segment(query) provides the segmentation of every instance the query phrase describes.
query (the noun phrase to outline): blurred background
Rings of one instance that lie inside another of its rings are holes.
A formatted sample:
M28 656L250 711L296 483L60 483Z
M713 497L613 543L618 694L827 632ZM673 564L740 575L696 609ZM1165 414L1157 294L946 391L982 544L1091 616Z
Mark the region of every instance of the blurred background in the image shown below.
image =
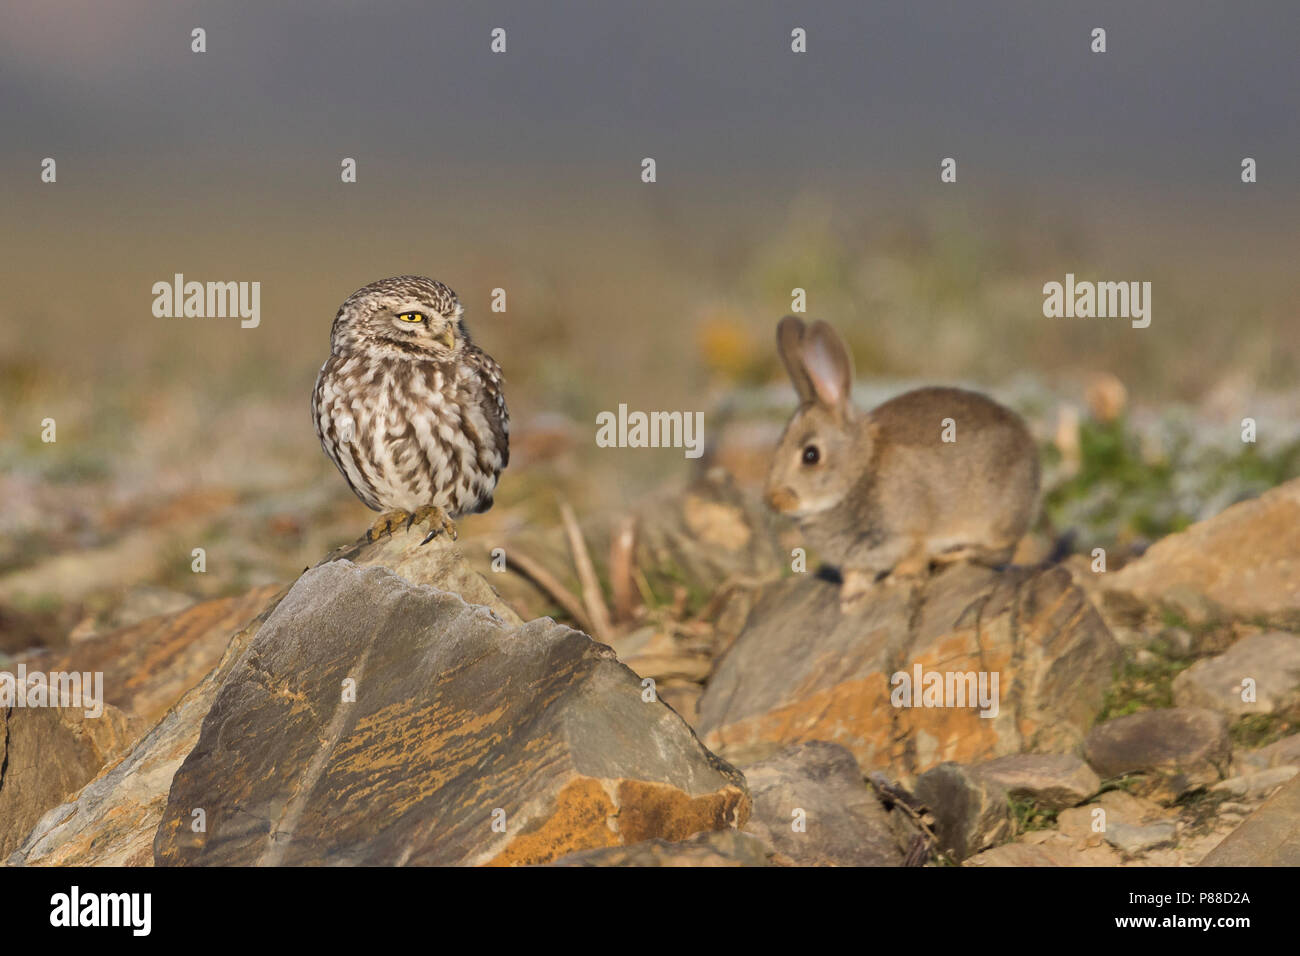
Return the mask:
M561 500L592 521L714 466L752 489L794 401L773 349L773 326L803 287L810 316L830 319L853 345L864 406L921 382L981 387L1023 412L1041 440L1047 479L1041 536L1127 552L1300 472L1297 192L1300 170L1299 7L1289 2L1090 4L1088 11L1034 3L662 2L637 7L589 2L446 4L301 0L267 7L195 2L7 0L0 7L0 263L0 653L69 641L205 598L290 579L372 521L320 451L307 408L337 306L355 289L382 276L419 272L448 282L465 302L471 332L506 370L515 452L491 513L461 522L468 541L556 526ZM596 449L594 415L622 403L639 410L703 410L710 453L694 463L677 450ZM1139 331L1123 320L1044 318L1042 285L1070 273L1087 280L1152 282L1152 325ZM189 280L261 282L261 320L155 318L151 286L180 272ZM492 28L507 29L507 53L489 52ZM357 183L339 182L342 158L357 159ZM957 159L957 183L940 183L942 158ZM790 52L792 28L807 30L807 54ZM1258 160L1258 183L1240 182L1245 156ZM57 159L57 184L40 182L43 158ZM1090 52L1092 28L1106 28L1107 53ZM1258 443L1240 441L1245 416L1258 421ZM192 28L206 29L207 53L191 53ZM657 160L657 183L641 182L642 158ZM507 290L507 312L488 309L496 287ZM57 442L41 442L43 419L56 419ZM206 549L206 573L190 569L195 547Z

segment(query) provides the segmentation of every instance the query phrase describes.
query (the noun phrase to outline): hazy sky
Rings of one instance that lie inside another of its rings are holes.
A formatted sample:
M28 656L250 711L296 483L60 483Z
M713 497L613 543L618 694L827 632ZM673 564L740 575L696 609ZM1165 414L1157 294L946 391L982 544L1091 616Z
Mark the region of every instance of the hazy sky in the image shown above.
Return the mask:
M336 166L342 154L379 164L415 161L450 167L560 165L624 176L623 159L648 155L699 178L782 171L907 174L955 154L967 175L1029 180L1062 174L1211 181L1230 174L1242 155L1261 155L1262 169L1295 182L1300 145L1297 43L1300 39L1300 2L1207 3L867 2L564 2L433 3L398 0L303 0L271 4L158 0L0 0L0 159L9 174L29 175L33 159L55 154L70 163L130 161L144 167L182 155L205 165ZM498 25L509 31L506 55L489 53L489 30ZM793 26L807 28L809 53L797 57L788 49ZM1108 53L1088 51L1093 26L1108 29ZM190 53L190 29L207 29L208 53Z
M681 342L714 301L749 317L781 315L793 285L838 289L836 267L864 282L895 226L921 277L963 275L991 296L985 313L1024 323L1046 375L1066 362L1157 368L1170 341L1194 342L1209 364L1234 354L1243 367L1259 368L1274 349L1273 330L1294 326L1297 192L1300 175L1300 0L1139 2L760 0L534 0L434 3L423 0L0 0L0 353L23 348L52 364L75 352L106 367L143 368L155 343L217 368L216 354L297 362L309 382L333 314L346 294L379 276L415 271L448 280L479 317L493 287L511 287L511 313L483 336L519 369L542 342L568 364L537 363L565 381L627 372L607 355L630 352L652 388L674 377L681 395L693 395L677 351L659 349L670 316ZM1038 291L1046 280L1094 270L1102 277L1160 280L1155 331L1137 338L1109 328L1043 324ZM180 272L193 279L264 282L259 333L224 324L175 324L153 317L151 286ZM977 373L961 356L998 350L967 316L979 303L917 301L900 292L896 324L960 315L943 327L970 336L973 348L928 374ZM836 319L864 321L871 296L846 292ZM1259 184L1246 187L1238 179L1243 155L1259 160ZM960 184L940 185L939 162L956 157ZM358 184L340 184L341 158L358 160ZM40 161L58 159L58 185L40 182ZM659 162L655 187L639 182L645 156ZM808 53L790 52L791 28L807 29ZM94 303L93 336L70 303ZM507 29L507 53L489 51L491 29ZM1090 53L1092 28L1106 28L1108 52ZM192 28L206 29L207 53L191 53ZM1003 290L998 269L1027 269ZM835 228L819 232L823 209L834 212Z

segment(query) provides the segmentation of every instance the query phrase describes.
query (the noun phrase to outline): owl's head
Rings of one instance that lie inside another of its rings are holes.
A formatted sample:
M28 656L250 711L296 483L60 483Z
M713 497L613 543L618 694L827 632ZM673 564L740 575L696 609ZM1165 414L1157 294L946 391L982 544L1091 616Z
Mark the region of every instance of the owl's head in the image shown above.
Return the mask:
M456 355L470 339L462 321L464 310L454 292L441 282L421 276L406 275L378 280L354 292L341 306L334 320L331 335L332 350L338 353L361 350L408 359L445 359Z

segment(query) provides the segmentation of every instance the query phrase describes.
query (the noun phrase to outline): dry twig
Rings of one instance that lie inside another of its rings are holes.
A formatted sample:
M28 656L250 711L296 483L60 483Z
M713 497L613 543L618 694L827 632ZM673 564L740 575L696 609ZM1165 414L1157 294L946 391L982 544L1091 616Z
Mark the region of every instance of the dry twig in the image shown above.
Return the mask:
M516 548L511 547L508 566L516 570L535 584L573 618L578 625L589 634L593 634L593 625L584 608L581 601L566 588L538 562Z
M572 509L566 502L560 505L561 516L581 587L583 603L593 628L588 633L598 641L607 641L612 632L610 617L588 549Z

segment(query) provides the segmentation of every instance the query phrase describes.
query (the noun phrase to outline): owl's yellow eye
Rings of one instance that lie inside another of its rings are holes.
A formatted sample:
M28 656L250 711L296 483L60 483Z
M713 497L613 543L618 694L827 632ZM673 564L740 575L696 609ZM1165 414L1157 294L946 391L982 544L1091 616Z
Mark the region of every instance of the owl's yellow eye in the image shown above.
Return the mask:
M398 314L399 319L406 322L417 323L425 321L426 318L424 314L419 312L406 312Z

